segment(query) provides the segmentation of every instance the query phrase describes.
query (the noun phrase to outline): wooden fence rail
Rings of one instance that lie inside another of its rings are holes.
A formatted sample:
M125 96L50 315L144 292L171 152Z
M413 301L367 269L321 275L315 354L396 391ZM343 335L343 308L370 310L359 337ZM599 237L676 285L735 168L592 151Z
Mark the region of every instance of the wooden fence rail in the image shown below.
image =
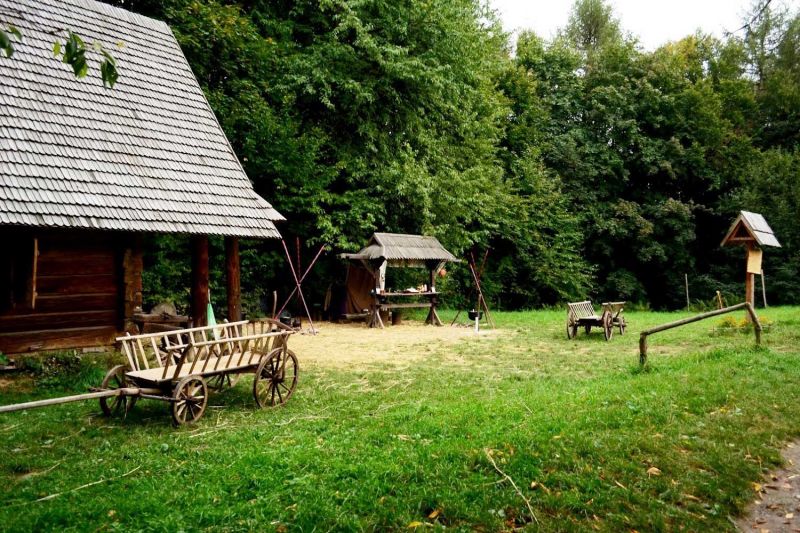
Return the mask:
M640 333L639 350L640 364L643 365L647 362L647 336L670 329L716 316L740 310L745 308L752 321L757 345L761 345L761 339L762 327L753 307L748 301L742 303L708 312L654 327Z

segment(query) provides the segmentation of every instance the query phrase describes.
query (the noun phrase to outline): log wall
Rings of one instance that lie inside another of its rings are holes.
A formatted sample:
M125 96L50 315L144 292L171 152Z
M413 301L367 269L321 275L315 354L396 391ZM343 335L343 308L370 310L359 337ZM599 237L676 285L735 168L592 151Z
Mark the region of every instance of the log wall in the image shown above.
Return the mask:
M136 237L131 234L112 232L72 231L31 231L20 235L20 229L0 228L0 239L4 242L37 238L38 256L35 267L30 269L35 275L35 299L5 303L0 310L0 351L8 354L43 350L114 344L114 337L130 325L129 318L137 305L141 307L141 248ZM19 257L17 261L27 261L28 257ZM13 249L8 252L12 255L18 253ZM24 246L15 249L27 250Z

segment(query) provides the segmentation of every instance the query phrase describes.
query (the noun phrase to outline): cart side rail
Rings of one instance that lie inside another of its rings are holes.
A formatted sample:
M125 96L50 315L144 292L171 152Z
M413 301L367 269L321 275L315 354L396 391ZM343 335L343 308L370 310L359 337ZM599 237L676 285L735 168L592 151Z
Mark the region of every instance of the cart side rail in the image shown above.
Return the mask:
M159 380L171 380L186 374L186 366L191 374L215 373L254 364L260 356L278 347L286 348L289 334L295 333L293 329L271 319L262 319L254 321L239 321L198 328L192 328L138 335L128 335L118 338L132 372L140 373L145 370L148 376L155 376Z

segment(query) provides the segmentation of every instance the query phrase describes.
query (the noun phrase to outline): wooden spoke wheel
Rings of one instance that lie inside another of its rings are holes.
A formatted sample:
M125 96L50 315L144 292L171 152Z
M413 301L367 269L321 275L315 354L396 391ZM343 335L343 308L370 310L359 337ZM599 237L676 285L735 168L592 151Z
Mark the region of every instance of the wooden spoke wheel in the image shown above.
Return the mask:
M613 317L608 313L603 320L603 325L605 340L607 341L611 339L613 335Z
M584 330L587 335L590 334L591 330L591 324L585 324L584 326Z
M293 393L297 383L299 367L296 355L290 349L284 352L284 348L277 348L262 358L261 362L256 370L253 387L254 398L259 407L269 407L284 404Z
M209 389L214 392L220 392L225 389L233 387L237 384L241 377L241 374L229 373L222 374L218 374L211 377L206 381Z
M567 339L573 339L577 336L578 326L577 319L571 314L568 315L566 329L567 327Z
M618 326L620 335L624 335L626 327L626 324L624 318L620 316L618 319Z
M205 380L200 376L187 376L179 381L173 392L172 415L174 421L177 426L194 422L200 418L203 414L207 405L208 397L208 387Z
M109 416L122 414L125 415L136 403L137 397L120 395L118 396L108 397L99 399L100 406L102 411L105 416ZM117 365L108 371L101 383L101 388L104 389L114 390L127 387L132 385L125 375L126 365Z

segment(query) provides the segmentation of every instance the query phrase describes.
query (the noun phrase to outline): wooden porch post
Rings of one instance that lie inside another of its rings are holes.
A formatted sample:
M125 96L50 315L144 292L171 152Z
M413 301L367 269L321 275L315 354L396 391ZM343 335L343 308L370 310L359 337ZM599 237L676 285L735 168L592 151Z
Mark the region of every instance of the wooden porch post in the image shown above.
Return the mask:
M122 261L123 279L123 292L122 305L123 331L135 334L140 332L133 320L133 314L142 311L143 298L142 293L142 278L143 266L142 239L139 234L131 234L129 244L124 248Z
M207 309L209 294L209 243L207 235L196 235L191 237L192 282L191 287L191 312L193 323L195 327L203 326L207 325Z
M227 312L227 317L229 321L237 321L241 320L240 272L239 242L237 237L225 237L226 267Z

